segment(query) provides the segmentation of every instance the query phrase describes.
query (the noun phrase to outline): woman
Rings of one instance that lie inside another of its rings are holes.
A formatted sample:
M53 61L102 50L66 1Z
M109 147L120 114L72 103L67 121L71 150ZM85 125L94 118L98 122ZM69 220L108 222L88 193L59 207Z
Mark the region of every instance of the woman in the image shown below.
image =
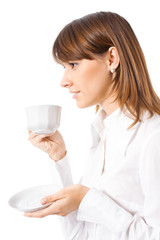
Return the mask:
M52 214L63 216L61 220L66 239L85 240L89 239L108 240L156 240L160 239L160 150L159 146L160 140L160 100L153 89L148 72L144 56L138 41L129 23L123 18L117 14L109 12L98 12L73 21L65 26L56 39L53 48L53 55L56 61L64 66L65 70L61 86L67 88L80 108L96 105L99 110L92 125L92 133L93 141L86 166L86 170L82 178L81 184L73 184L64 140L58 131L48 136L40 136L29 131L29 139L32 144L47 152L51 158L55 161L55 165L61 177L64 188L55 194L42 199L42 204L53 202L47 209L24 215L31 217L42 217Z

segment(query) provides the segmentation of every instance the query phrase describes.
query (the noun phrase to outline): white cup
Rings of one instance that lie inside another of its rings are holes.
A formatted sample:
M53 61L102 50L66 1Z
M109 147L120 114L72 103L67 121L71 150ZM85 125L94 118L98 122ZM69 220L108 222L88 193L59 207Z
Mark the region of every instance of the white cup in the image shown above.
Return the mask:
M61 106L53 105L35 105L37 106L32 106L25 108L27 116L28 128L32 131L37 134L46 134L44 135L50 134L54 132L58 129L60 124L61 110L62 109Z

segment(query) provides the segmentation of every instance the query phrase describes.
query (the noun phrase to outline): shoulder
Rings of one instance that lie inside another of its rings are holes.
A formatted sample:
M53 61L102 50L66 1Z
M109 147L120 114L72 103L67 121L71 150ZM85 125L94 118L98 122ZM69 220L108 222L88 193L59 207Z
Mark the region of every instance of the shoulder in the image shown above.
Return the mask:
M160 153L160 129L156 129L158 130L155 130L149 135L144 143L144 147L143 147L147 153L148 150L151 150L153 154L153 152L156 148Z
M159 148L160 142L160 116L156 114L155 114L151 117L149 117L149 114L147 114L141 119L142 121L138 124L137 125L137 130L136 135L134 141L136 144L136 148L140 155L146 156L146 153L151 154L153 153L153 149L160 151L160 146Z
M141 156L145 157L145 159L150 158L152 155L152 158L156 158L154 157L157 156L160 162L160 159L160 122L160 116L156 114L149 118L145 118L141 124L141 136L143 139L143 144L141 147Z
M160 117L156 116L153 116L153 117L149 119L144 122L144 127L142 135L143 139L143 143L141 146L140 150L139 163L140 171L140 175L143 175L147 173L147 175L153 173L153 174L158 171L160 174Z
M160 115L159 115L155 113L154 112L153 116L150 116L150 114L147 110L143 115L141 119L142 121L142 123L152 125L159 124L160 126Z
M154 138L155 135L155 137L159 134L160 130L160 115L156 114L154 114L151 118L148 113L145 113L142 119L140 126L140 131L143 136L143 137L147 142L150 138Z

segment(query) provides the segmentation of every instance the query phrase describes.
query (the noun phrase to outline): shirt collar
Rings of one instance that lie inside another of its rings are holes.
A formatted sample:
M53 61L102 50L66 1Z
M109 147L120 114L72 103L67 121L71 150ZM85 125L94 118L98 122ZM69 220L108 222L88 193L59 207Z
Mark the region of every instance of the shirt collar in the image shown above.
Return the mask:
M127 130L127 129L134 121L134 120L130 113L125 109L127 116L122 110L121 112L121 108L119 107L113 112L109 115L107 115L105 111L102 108L99 112L95 118L92 124L93 128L97 131L98 135L100 135L101 136L104 130L105 127L107 133L108 132L121 132Z
M92 126L96 131L98 134L98 135L102 136L101 135L105 127L104 123L104 119L105 119L107 115L105 111L102 109L101 109L96 116L92 124Z
M134 134L136 129L138 129L140 122L138 122L133 126L129 129L130 125L134 122L134 118L127 109L125 106L123 112L119 106L119 108L109 115L107 115L105 111L102 108L96 116L91 126L92 132L92 136L93 140L92 143L92 147L96 146L100 139L104 139L103 137L109 135L107 134L112 134L116 133L117 136L123 136L120 144L123 152L125 155L127 145ZM144 114L142 121L148 116L148 114Z
M134 120L134 118L130 113L124 106L124 109L125 113L122 111L120 107L111 114L107 116L106 114L106 117L103 122L107 133L112 133L116 132L117 133L121 133L125 131L131 131L135 129L137 125L135 124L130 130L126 130L133 124Z
M127 130L132 123L133 123L135 119L133 115L128 111L126 107L124 107L124 111L122 111L120 107L113 112L109 115L107 115L105 111L102 108L96 116L92 124L93 126L96 130L98 134L101 134L103 132L104 128L106 128L108 132L118 131L119 132ZM142 121L149 116L147 112L143 115ZM134 129L136 127L136 123L135 125L130 129Z
M122 111L120 107L119 106L114 112L107 116L106 112L102 109L99 112L96 116L91 126L92 132L92 147L96 147L98 142L102 139L102 142L106 136L114 133L118 136L120 136L121 140L119 144L124 155L125 154L126 154L127 147L131 139L134 135L134 134L139 127L141 123L139 122L138 122L133 126L129 129L130 125L134 122L134 118L127 109L128 108L124 107L124 112ZM142 118L142 122L149 116L147 111L145 112Z

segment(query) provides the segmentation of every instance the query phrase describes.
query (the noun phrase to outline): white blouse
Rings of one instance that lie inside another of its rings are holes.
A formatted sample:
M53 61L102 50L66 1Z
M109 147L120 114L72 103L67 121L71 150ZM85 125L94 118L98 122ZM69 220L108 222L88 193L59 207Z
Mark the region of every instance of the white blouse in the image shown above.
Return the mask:
M133 119L127 117L119 108L107 117L103 109L98 113L91 127L93 141L90 149L85 171L81 181L81 184L91 188L83 199L77 211L73 212L65 217L60 217L64 234L66 240L160 240L160 117L156 113L152 118L148 118L148 112L145 113L142 122L139 122L129 130L126 129L133 123ZM72 178L68 158L67 156L55 164L64 186L72 184Z

